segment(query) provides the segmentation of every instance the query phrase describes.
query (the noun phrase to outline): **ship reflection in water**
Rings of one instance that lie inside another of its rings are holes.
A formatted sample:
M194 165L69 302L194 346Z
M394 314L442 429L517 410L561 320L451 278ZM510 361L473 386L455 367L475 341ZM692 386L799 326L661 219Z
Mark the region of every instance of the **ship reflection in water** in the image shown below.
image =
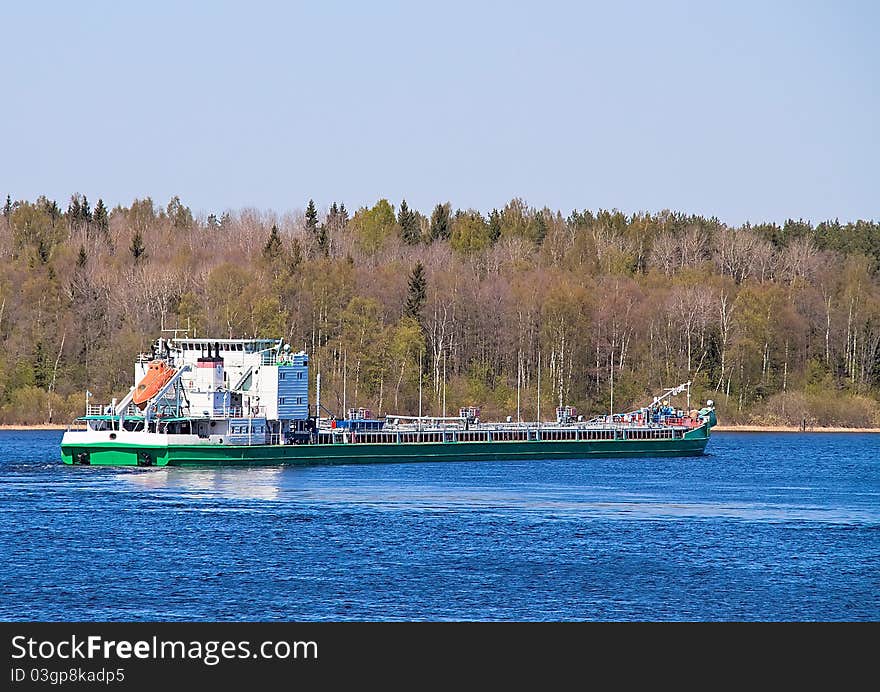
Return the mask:
M395 478L358 481L349 476L343 480L336 469L272 467L244 469L201 469L169 468L120 474L125 481L142 489L161 491L163 501L212 500L219 504L202 507L198 511L261 511L260 505L223 504L223 500L248 500L278 503L293 507L338 509L355 508L393 512L471 513L506 515L512 512L534 519L554 519L673 520L716 519L755 522L816 522L830 524L880 524L880 510L767 503L722 502L701 500L668 502L658 495L636 494L598 485L575 488L543 484L523 485L513 491L458 484L440 485L413 484L404 486Z
M126 482L142 489L172 492L191 499L227 499L271 501L278 500L281 489L280 479L285 469L276 467L253 469L190 469L168 468L149 470L133 470L122 475Z

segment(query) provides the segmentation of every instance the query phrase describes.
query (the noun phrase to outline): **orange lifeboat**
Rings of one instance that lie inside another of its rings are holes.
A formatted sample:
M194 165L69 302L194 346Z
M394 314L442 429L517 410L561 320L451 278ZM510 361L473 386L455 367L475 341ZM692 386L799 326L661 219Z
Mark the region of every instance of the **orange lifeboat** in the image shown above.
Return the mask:
M173 376L176 371L164 361L160 360L152 360L149 365L146 374L137 385L131 399L140 409L144 409L151 398L155 396L159 391Z

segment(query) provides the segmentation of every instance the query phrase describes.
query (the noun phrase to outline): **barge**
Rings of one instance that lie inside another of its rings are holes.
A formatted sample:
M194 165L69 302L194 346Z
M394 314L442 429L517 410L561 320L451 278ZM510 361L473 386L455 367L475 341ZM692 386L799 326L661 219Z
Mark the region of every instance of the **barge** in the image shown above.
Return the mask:
M367 409L353 409L338 417L321 407L319 374L314 407L309 403L309 356L303 351L295 352L281 339L231 339L159 338L149 354L140 354L135 361L134 385L123 399L101 406L87 401L85 415L75 421L80 428L66 431L60 444L63 463L80 466L128 466L135 467L347 464L394 462L574 459L604 457L702 456L717 420L711 400L701 409L690 409L690 382L666 389L638 410L583 419L570 405L557 407L555 420L543 422L483 422L476 407L461 408L457 417L387 415L375 418ZM684 409L672 407L671 398L682 395L688 399Z

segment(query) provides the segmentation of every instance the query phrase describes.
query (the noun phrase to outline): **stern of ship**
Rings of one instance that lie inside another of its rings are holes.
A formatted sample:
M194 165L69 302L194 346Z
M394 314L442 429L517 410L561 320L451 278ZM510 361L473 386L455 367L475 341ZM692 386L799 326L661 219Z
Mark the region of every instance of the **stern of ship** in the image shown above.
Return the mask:
M69 430L64 433L61 444L62 460L65 464L79 466L109 466L160 467L168 464L168 448L160 438L165 436L140 432L85 429L87 430Z

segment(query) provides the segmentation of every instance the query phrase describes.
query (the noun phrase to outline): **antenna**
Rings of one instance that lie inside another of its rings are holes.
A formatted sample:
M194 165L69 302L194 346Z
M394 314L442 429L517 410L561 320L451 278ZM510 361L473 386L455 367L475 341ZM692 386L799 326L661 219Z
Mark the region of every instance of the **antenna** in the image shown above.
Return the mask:
M521 348L518 352L518 361L517 384L517 423L521 422L520 407L520 397L522 374L522 352Z
M541 369L541 352L542 351L538 350L537 377L537 415L536 413L537 420L539 427L541 422L540 407L541 402L540 395Z
M318 372L316 378L316 421L320 420L321 414L320 410L321 406L320 399L321 401L321 374L322 373Z
M189 331L189 319L187 319L188 325L186 329L180 328L181 327L173 328L162 328L160 333L172 333L172 339L178 338L178 333L182 334L186 337Z
M447 359L445 350L444 349L443 360L443 390L442 394L443 408L443 412L442 414L445 419L446 415L446 369Z
M611 352L610 367L610 408L611 422L613 423L614 394L614 351L613 347Z
M418 374L419 378L419 430L421 430L422 412L423 412L422 403L422 385L423 387L422 378L422 369L423 351L421 348L419 351L419 370Z

